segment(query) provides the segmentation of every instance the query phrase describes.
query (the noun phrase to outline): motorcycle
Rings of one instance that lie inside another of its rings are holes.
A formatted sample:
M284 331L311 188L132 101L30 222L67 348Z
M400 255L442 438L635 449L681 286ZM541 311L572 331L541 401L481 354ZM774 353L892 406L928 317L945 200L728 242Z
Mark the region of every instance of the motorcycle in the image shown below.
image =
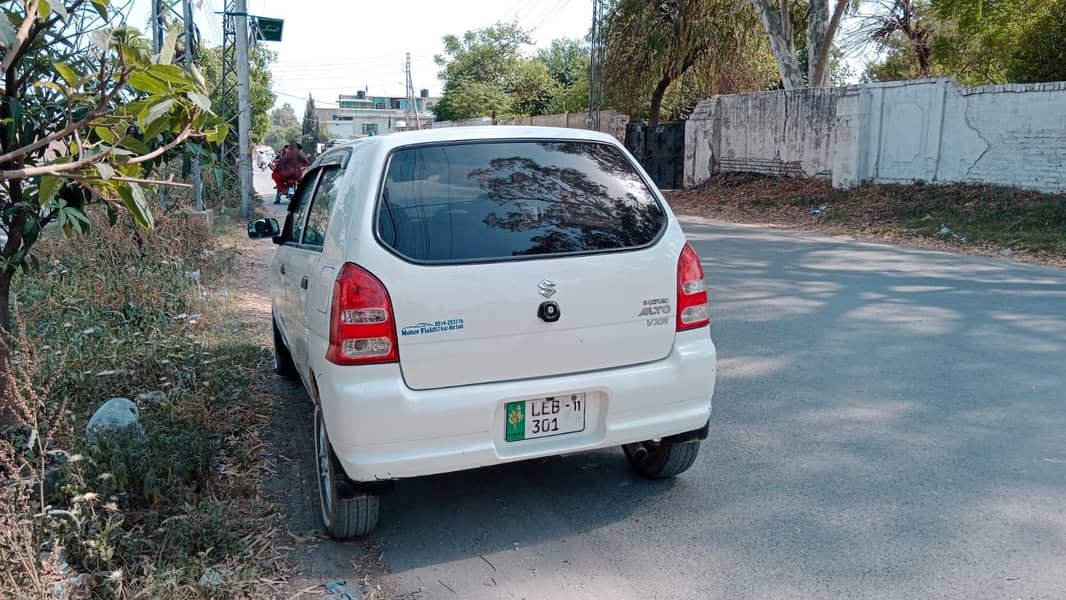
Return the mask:
M292 179L283 180L283 186L284 194L289 201L294 197L298 180Z

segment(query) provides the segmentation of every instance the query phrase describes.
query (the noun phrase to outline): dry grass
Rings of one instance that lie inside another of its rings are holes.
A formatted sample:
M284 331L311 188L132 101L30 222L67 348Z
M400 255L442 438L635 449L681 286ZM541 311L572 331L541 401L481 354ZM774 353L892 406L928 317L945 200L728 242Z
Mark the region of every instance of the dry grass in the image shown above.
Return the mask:
M177 215L162 219L154 231L140 231L124 223L111 228L98 221L91 235L71 241L51 236L38 247L41 270L21 276L16 285L22 335L8 340L19 352L15 376L30 427L4 433L0 442L0 472L15 475L0 501L0 598L50 596L53 584L79 576L77 585L61 584L58 591L75 596L126 598L264 597L279 585L285 562L277 545L278 509L263 498L258 486L272 468L263 452L270 405L261 383L271 361L258 332L250 337L244 327L262 317L244 314L224 292L240 254L231 239ZM104 401L117 395L137 400L145 435L114 435L89 441L81 435L89 416ZM197 582L208 567L223 576L220 586L202 588ZM45 485L45 472L55 476L55 485ZM161 391L154 399L137 395Z
M1047 194L998 186L909 184L867 185L848 190L833 190L826 180L778 178L751 174L722 174L698 188L671 193L668 198L676 213L729 221L794 227L836 234L850 234L866 239L974 254L1007 256L1033 263L1066 265L1066 194Z

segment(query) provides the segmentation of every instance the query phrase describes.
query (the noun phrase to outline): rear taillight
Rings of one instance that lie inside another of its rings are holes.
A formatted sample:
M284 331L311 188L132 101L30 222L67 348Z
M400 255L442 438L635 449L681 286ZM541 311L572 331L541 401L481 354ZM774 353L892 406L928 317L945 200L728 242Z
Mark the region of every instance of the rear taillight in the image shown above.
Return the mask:
M396 330L389 295L384 285L374 275L352 263L346 263L341 269L335 281L330 320L330 333L326 359L336 364L346 365L391 362L398 361Z
M677 330L682 331L702 327L708 325L710 321L709 316L708 297L704 281L704 273L698 256L691 246L686 242L678 262L677 274L678 280L677 297Z

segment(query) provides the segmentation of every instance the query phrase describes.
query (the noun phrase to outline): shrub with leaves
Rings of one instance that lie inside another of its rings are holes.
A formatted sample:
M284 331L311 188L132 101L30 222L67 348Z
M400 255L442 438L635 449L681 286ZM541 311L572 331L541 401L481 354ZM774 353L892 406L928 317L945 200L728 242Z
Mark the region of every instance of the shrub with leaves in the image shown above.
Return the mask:
M114 222L120 212L127 212L143 228L153 225L150 194L156 167L178 149L207 162L211 143L225 137L227 129L213 113L203 80L193 67L187 70L173 64L178 31L169 31L161 52L152 54L149 43L136 29L113 25L108 0L25 0L4 2L0 8L0 44L2 48L0 112L0 227L7 236L0 250L0 326L10 329L9 296L15 270L34 266L32 248L48 225L55 223L68 234L88 232L90 223L83 210L91 203L102 203Z
M228 572L226 593L238 593L250 586L237 575L258 568L247 556L268 512L248 471L258 468L258 430L262 409L254 383L270 360L261 347L226 328L219 295L213 289L233 264L232 250L220 247L210 229L180 213L158 218L155 228L145 231L125 215L108 228L104 209L90 209L87 214L97 235L66 239L57 231L47 233L38 246L40 269L19 276L12 372L22 422L28 425L0 430L0 478L13 484L0 487L0 570L0 598L33 596L78 574L78 585L68 589L108 597L193 597L203 595L196 582L206 567ZM128 397L138 404L143 432L114 433L86 438L82 432L92 412L112 396Z

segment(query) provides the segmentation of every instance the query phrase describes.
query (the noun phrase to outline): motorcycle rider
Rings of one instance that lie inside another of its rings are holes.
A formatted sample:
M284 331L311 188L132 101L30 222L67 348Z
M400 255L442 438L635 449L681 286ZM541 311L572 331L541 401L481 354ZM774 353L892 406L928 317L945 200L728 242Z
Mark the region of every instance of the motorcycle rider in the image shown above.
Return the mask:
M292 139L283 150L276 172L281 180L284 186L298 182L302 175L305 169L309 166L310 162L306 156L302 151L302 145ZM275 203L280 203L280 194L281 190L280 187Z
M272 179L274 182L276 191L275 204L280 204L281 196L285 184L280 174L279 167L281 158L286 154L287 147L283 146L273 160L270 166L272 173Z

